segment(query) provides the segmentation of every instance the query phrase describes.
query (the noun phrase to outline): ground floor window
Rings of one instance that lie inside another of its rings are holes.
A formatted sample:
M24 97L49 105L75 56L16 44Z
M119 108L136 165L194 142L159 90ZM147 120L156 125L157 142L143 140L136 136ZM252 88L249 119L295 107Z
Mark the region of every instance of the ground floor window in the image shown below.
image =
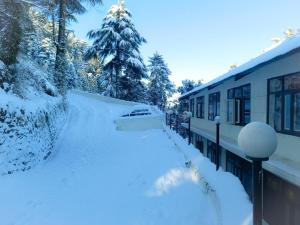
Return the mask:
M228 151L226 151L226 171L230 172L239 178L246 191L251 199L252 199L252 164L246 160Z
M264 204L263 211L264 219L268 224L277 225L281 225L285 224L292 225L300 225L300 189L296 186L269 172L264 170L263 199L263 206Z
M215 143L211 141L207 140L207 157L210 159L211 163L212 161L215 165L217 161L217 147L216 143ZM221 158L221 146L220 149L219 153L218 151L219 155L219 166L221 163L220 164Z
M198 150L202 153L204 152L204 138L201 136L196 134L196 141L195 145Z

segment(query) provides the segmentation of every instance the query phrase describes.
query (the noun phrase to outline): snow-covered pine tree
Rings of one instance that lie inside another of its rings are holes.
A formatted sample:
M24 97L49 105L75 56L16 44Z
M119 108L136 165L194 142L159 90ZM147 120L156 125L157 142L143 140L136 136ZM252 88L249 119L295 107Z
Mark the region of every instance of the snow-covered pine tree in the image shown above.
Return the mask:
M157 53L156 53L151 57L149 59L149 63L148 67L150 74L150 81L148 85L148 100L151 104L156 105L161 109L164 109L167 103L167 100L169 96L170 98L175 91L175 90L174 86L169 79L169 75L172 74L163 58L163 56Z
M136 57L140 59L137 62L135 58L129 58L127 61L128 63L125 69L124 74L120 79L120 84L121 88L120 93L120 98L125 100L132 101L141 102L145 102L146 100L147 89L145 84L143 80L148 78L146 67L144 63L143 64L143 59L138 56Z
M91 31L88 34L89 38L94 40L92 47L87 52L86 59L97 58L104 64L103 69L98 81L101 93L109 96L129 100L142 101L142 96L140 92L144 92L145 88L142 82L142 78L147 78L146 67L140 54L139 47L146 41L136 29L132 21L132 15L125 6L124 1L119 1L118 5L113 5L104 19L101 27L99 30Z
M57 46L55 66L55 76L54 78L55 84L58 89L61 95L65 95L67 86L66 81L66 69L67 71L66 64L67 66L66 57L66 20L76 20L74 14L81 14L87 11L82 3L86 2L94 5L98 3L102 3L102 0L55 0L58 5L58 29Z

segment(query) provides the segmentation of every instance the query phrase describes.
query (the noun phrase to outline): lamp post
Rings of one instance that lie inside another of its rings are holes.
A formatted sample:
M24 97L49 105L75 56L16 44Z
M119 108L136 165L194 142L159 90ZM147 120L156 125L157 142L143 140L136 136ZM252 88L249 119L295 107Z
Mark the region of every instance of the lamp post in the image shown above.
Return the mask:
M238 138L238 143L245 153L246 157L253 161L252 166L252 185L253 193L252 191L253 205L253 225L261 225L263 217L262 198L262 185L263 181L262 170L262 161L267 161L269 158L275 151L277 147L277 138L276 133L272 127L264 123L260 122L252 122L244 127L240 132Z
M220 116L216 116L215 118L216 130L216 170L220 169L219 168L220 163L219 160L220 146L219 142L220 138Z
M190 146L191 142L191 121L192 113L187 111L185 111L184 114L184 118L187 119L188 119L188 143Z
M167 123L168 119L168 115L167 110L165 115L167 116L165 116L166 126L168 125L168 121Z
M167 113L169 116L169 122L170 130L172 125L171 122L171 115L173 114L173 110L168 110Z

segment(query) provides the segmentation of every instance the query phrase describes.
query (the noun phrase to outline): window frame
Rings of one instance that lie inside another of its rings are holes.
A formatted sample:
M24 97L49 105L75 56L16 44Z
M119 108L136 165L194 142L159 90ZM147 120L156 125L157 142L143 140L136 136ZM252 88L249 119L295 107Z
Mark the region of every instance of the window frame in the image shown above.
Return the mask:
M203 154L204 152L204 142L205 140L201 135L197 134L196 135L195 147Z
M233 125L242 126L244 126L251 122L251 83L248 83L243 85L228 89L227 92L227 122ZM249 101L250 103L250 108L249 112L250 120L247 124L246 121L245 116L246 114L245 105L246 101ZM230 121L229 118L229 102L232 101L233 103L232 108L235 110L231 113L233 113L233 121ZM245 87L249 87L249 92L250 90L249 97L245 97L243 91L243 90ZM242 91L241 92L241 96L239 97L235 97L236 90ZM237 109L240 116L239 117L238 122L237 119L236 114L237 114ZM234 93L233 94L233 97L230 97L230 92ZM240 106L237 108L239 109L236 108L236 105Z
M275 127L272 128L274 128L276 132L284 134L296 136L300 137L300 131L296 131L294 130L295 114L295 96L296 94L300 94L300 89L286 90L285 89L285 79L283 78L294 75L299 75L300 77L300 72L294 72L296 73L292 73L274 77L269 78L267 81L267 123L270 124L270 96L273 95L277 95L281 97L281 101L280 122L281 130L275 129ZM285 100L285 96L287 95L291 95L290 114L290 122L289 127L290 125L290 130L285 129L285 107L286 105ZM281 90L279 91L273 91L271 92L270 88L270 84L272 80L276 80L274 79L280 79L281 81Z
M208 120L213 121L214 121L216 116L220 116L220 112L221 104L220 106L221 98L221 94L219 90L218 92L210 93L208 96ZM210 111L211 104L212 104L213 110L213 118L211 118ZM219 105L219 113L218 110L218 103ZM216 98L216 102L214 103L213 99L214 101ZM211 99L211 95L212 97L212 102Z
M204 117L205 111L205 97L203 96L198 96L200 97L196 97L196 117L202 119L204 119L205 115ZM199 107L197 106L200 105ZM200 109L200 113L199 111Z
M190 100L189 98L189 110L192 114L192 117L196 116L195 115L195 98L191 98Z

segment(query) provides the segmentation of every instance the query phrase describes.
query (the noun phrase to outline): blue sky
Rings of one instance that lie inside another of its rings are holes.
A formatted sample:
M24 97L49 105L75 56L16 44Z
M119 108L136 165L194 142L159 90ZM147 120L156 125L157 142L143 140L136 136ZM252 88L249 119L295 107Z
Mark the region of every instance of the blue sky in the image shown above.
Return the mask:
M284 37L283 32L289 28L300 28L300 0L198 0L150 0L125 0L127 8L131 11L136 27L149 42L140 48L145 60L157 51L163 55L172 72L171 80L178 86L183 79L202 80L206 82L228 71L231 64L242 64L259 54L272 44L271 39L275 37ZM89 30L99 28L103 19L111 5L117 3L117 0L104 0L104 5L95 7L88 7L89 12L78 17L78 23L71 24L71 28L80 37L87 40L86 34Z

